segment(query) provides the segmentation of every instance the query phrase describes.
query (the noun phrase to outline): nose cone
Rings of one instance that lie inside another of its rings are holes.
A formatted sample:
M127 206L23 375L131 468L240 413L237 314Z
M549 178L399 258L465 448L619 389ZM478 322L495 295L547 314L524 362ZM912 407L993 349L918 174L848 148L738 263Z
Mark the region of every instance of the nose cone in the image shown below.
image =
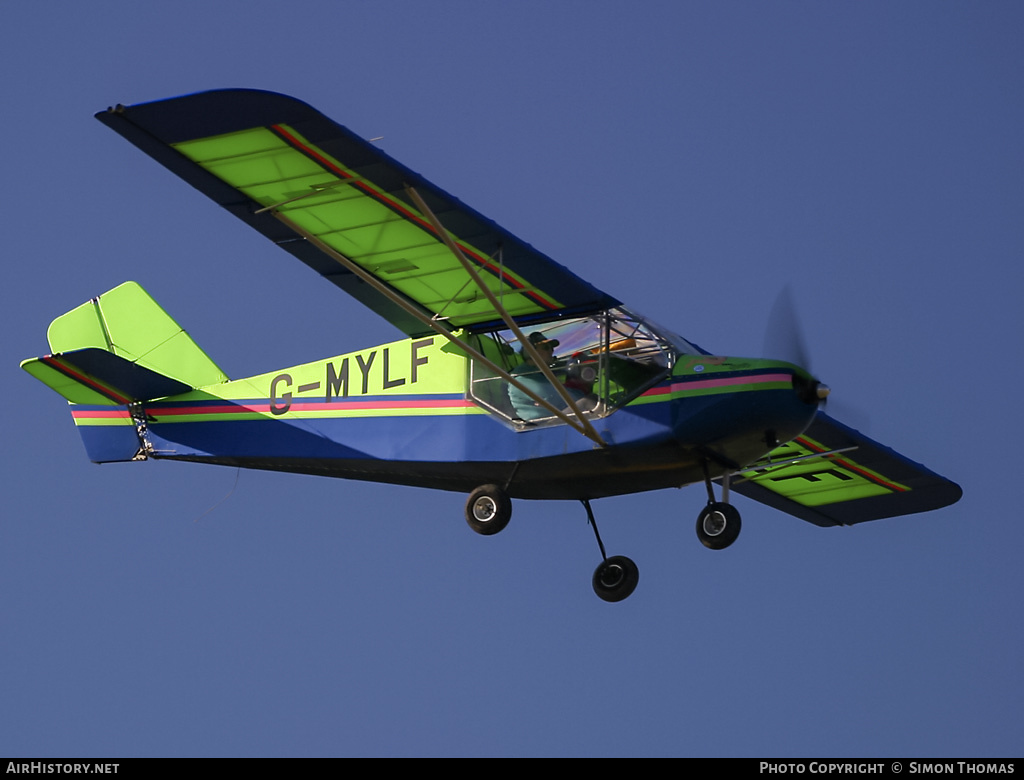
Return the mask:
M810 376L799 373L793 373L793 387L801 401L807 404L816 405L825 400L829 395L831 391L829 386Z

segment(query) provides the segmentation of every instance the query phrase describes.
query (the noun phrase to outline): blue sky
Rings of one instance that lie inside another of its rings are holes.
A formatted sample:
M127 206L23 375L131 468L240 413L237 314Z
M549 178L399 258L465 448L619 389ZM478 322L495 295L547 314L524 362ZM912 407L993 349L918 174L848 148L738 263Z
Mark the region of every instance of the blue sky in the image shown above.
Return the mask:
M0 14L6 282L3 288L6 506L0 528L0 754L32 756L359 755L1020 756L1022 530L1014 469L1019 460L1024 214L1024 12L1017 3L298 2L5 4ZM141 282L234 378L375 345L398 337L390 327L168 173L91 117L104 107L235 85L292 93L359 133L588 280L715 353L759 356L774 296L788 284L798 304L815 370L874 437L962 484L964 500L940 512L824 530L738 497L744 535L726 552L704 550L692 531L704 494L699 486L595 502L608 554L628 554L641 567L638 591L620 605L598 601L589 585L599 555L579 504L519 501L508 530L486 539L466 528L460 494L173 463L90 465L62 400L16 368L21 359L47 352L45 329L52 318L129 278Z

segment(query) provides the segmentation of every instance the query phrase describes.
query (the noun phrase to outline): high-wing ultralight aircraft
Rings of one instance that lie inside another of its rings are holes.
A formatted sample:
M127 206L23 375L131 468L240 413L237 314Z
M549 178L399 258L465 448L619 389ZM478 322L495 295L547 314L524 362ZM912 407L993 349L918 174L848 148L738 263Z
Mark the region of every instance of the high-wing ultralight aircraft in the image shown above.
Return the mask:
M407 339L232 381L140 286L129 281L54 320L47 333L52 354L22 362L24 369L65 397L91 460L101 462L165 459L322 475L466 492L466 520L478 534L497 534L510 520L513 498L580 500L603 557L593 576L594 591L607 602L628 598L638 582L638 567L627 557L606 555L589 502L604 497L703 482L708 498L696 521L697 536L711 550L728 547L740 532L740 515L729 501L731 489L819 526L843 525L944 507L961 497L960 487L831 418L818 408L829 389L798 364L776 360L714 356L623 305L303 102L282 95L256 90L222 90L106 110L96 117L193 186L403 331Z

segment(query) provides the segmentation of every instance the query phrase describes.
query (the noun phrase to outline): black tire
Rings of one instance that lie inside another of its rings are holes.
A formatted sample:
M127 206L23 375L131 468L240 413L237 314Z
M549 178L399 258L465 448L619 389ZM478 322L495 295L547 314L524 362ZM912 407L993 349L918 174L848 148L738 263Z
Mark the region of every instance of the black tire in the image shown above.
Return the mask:
M598 597L607 602L616 602L624 600L633 593L638 583L639 573L636 564L626 556L614 556L605 560L596 568L592 580L593 588Z
M740 514L732 505L720 502L715 502L707 505L699 514L696 525L697 536L703 545L709 549L718 550L724 549L731 545L739 536L741 528L741 521Z
M511 517L512 509L512 502L503 489L496 485L484 485L477 488L469 495L465 509L466 520L470 527L477 533L483 535L492 535L498 533L506 527Z

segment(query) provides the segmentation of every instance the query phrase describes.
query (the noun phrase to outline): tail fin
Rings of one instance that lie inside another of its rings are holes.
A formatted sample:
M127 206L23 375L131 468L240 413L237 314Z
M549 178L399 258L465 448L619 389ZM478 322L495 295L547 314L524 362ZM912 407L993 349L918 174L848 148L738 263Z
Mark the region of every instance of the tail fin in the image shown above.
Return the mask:
M53 354L23 361L22 368L71 402L73 416L83 438L91 461L105 462L137 459L144 454L139 428L144 423L133 416L132 404L228 381L227 376L139 284L127 282L52 321L47 334Z

